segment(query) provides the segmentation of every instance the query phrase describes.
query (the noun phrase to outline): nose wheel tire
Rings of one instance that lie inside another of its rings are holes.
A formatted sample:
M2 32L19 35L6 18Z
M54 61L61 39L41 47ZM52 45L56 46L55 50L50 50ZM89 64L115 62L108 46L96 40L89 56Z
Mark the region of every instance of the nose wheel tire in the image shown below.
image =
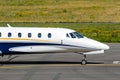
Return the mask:
M86 65L87 63L86 55L83 55L83 60L81 62L82 65Z
M81 62L82 65L86 65L87 63L87 62L84 58Z

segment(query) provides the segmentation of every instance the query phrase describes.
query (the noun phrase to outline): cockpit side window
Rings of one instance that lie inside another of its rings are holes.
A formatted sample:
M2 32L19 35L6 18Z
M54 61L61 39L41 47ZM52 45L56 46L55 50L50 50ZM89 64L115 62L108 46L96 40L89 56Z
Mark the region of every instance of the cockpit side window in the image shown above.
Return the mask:
M69 34L67 32L66 37L69 38L70 38Z
M71 38L76 38L76 36L72 33L70 33Z

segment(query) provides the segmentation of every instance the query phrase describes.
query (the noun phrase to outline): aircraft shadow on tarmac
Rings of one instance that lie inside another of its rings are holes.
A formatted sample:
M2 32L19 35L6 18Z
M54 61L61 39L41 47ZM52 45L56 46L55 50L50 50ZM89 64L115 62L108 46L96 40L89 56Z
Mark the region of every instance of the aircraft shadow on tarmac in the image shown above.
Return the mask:
M0 61L0 64L81 64L81 62L77 62L63 61ZM99 62L87 62L87 64L103 64L105 63Z

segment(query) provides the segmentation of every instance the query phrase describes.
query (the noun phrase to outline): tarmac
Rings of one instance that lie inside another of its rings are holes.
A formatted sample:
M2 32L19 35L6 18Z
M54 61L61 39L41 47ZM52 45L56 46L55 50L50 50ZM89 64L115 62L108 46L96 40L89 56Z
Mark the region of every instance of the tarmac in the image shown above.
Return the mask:
M5 56L0 58L0 80L119 80L120 78L120 43L108 43L108 45L112 48L109 50L105 51L105 53L103 54L87 55L87 59L88 63L87 65L81 65L82 56L80 54L74 53L64 53L48 54L37 54L23 55Z

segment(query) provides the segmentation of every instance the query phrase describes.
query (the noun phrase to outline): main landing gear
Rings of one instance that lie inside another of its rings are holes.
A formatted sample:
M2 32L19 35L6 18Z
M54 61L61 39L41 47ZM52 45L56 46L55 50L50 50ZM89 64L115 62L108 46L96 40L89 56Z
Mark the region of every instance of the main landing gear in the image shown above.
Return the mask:
M86 55L85 54L81 54L83 55L83 60L81 62L82 65L86 65L87 63Z
M8 55L7 62L11 61L16 58L20 56L13 56L12 58L12 55ZM0 55L2 58L6 55L1 54Z

